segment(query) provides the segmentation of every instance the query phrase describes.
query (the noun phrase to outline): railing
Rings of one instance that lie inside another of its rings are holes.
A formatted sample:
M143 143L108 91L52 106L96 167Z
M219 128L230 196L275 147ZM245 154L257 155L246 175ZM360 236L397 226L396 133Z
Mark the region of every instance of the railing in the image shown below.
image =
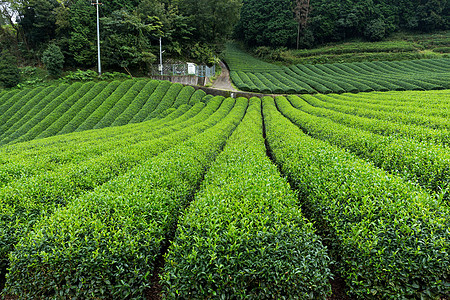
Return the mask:
M215 66L209 67L205 65L185 64L165 64L161 65L153 65L151 71L151 75L156 76L160 75L167 76L181 76L194 75L198 77L213 77L215 74Z

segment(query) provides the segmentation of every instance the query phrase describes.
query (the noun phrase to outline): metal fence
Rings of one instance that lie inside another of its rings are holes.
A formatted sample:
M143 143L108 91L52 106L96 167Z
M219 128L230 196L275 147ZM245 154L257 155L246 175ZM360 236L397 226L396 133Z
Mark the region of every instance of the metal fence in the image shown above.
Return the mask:
M215 66L209 67L205 65L185 64L164 64L162 65L152 65L151 75L158 76L158 75L169 76L179 76L194 75L198 77L214 77L216 69Z

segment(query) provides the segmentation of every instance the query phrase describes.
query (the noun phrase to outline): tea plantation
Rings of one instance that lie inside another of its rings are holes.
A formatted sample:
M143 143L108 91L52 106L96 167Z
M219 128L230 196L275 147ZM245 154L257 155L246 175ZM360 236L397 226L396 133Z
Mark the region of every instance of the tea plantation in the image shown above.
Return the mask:
M433 90L450 89L450 58L397 61L385 61L321 64L300 64L287 67L270 64L257 59L242 51L236 44L228 44L225 54L225 60L230 70L231 78L238 89L252 92L274 94L341 93L350 92L352 93L378 91Z
M347 72L344 66L327 66L326 73L335 70L333 82L325 80L304 87L307 92L327 87L326 94L302 94L294 87L295 95L246 99L207 95L202 91L163 81L134 80L64 85L0 92L0 277L4 277L3 296L25 299L152 299L151 290L168 299L327 299L335 292L332 282L337 276L345 282L343 288L352 299L446 299L450 293L450 189L449 112L450 98L448 61L429 61L396 64L397 73L390 73L387 63L377 76L354 75L358 80L341 80L336 74ZM283 68L275 66L265 78L271 82L285 82L276 74L300 74L300 67ZM383 73L399 80L396 89L430 88L443 90L373 92L389 85ZM372 93L347 93L347 84ZM443 73L426 73L434 65ZM260 78L251 69L248 78ZM359 72L370 66L361 64ZM320 79L311 75L311 83Z

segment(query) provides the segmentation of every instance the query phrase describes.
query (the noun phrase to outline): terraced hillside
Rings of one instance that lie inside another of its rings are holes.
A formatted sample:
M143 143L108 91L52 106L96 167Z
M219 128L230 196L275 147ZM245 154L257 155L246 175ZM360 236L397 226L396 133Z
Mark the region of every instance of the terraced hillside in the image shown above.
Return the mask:
M331 93L385 91L428 90L450 89L450 59L446 58L440 59L429 59L385 62L381 61L352 63L319 64L314 65L308 64L304 65L300 64L287 67L274 65L261 61L240 50L235 44L228 44L225 54L225 60L230 69L230 75L237 88L241 90L261 93L282 94Z
M78 131L130 124L161 117L163 113L169 113L168 108L174 110L183 105L194 104L200 101L206 94L202 91L195 91L193 87L184 87L180 84L173 84L169 82L138 80L128 80L123 82L117 81L110 82L65 84L43 88L16 90L0 94L0 145L25 141Z
M24 131L22 135L35 138L25 142L14 140L0 148L0 277L5 277L4 295L26 299L153 299L161 295L170 299L247 298L326 299L336 292L334 278L339 277L346 283L339 287L354 299L444 298L449 295L450 197L449 190L450 166L448 110L450 90L424 91L297 95L245 99L214 97L166 82L146 81L126 81L122 83L91 83L0 93L2 110L23 102L15 110L25 117L32 110L37 117L47 106L27 102L46 90L64 95L67 89L86 95L94 88L99 92L75 114L61 113L72 109L53 104L60 117L45 118L47 128L59 127L47 138ZM64 124L74 124L70 133L63 134L60 122L64 115L72 117ZM83 111L92 111L84 117L76 117ZM9 121L5 132L17 123Z

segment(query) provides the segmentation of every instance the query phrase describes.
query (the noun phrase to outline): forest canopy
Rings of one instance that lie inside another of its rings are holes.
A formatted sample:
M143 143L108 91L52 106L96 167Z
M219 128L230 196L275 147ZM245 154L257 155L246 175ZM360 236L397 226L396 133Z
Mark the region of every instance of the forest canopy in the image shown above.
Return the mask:
M158 58L159 38L162 38L164 50L168 56L210 64L215 61L215 54L221 50L225 41L232 36L251 47L266 46L272 47L307 48L324 43L340 41L352 38L362 38L369 41L381 40L398 30L425 32L450 29L450 1L446 0L238 0L105 0L100 7L102 57L106 68L117 69L130 68L145 73ZM22 65L40 64L45 50L51 45L58 46L64 56L64 66L70 68L93 68L96 64L97 47L96 34L96 9L91 0L8 0L0 2L0 50L12 53Z
M131 67L145 70L156 60L160 37L163 41L164 49L168 55L195 59L208 64L214 57L215 47L222 44L231 34L240 14L241 0L105 0L99 8L100 14L102 55L106 67L113 68ZM10 51L27 63L40 61L43 53L51 43L57 45L64 55L66 66L89 68L96 65L97 45L96 20L96 9L91 0L24 0L14 1L1 1L0 23L5 24L0 28L0 49Z
M423 32L430 32L438 30L448 30L450 25L450 1L446 0L264 0L244 0L243 3L240 21L236 28L236 36L250 46L281 46L292 47L296 44L297 33L300 33L300 47L306 47L332 41L334 42L357 37L364 38L370 41L377 41L383 39L391 33L400 30L405 30Z

